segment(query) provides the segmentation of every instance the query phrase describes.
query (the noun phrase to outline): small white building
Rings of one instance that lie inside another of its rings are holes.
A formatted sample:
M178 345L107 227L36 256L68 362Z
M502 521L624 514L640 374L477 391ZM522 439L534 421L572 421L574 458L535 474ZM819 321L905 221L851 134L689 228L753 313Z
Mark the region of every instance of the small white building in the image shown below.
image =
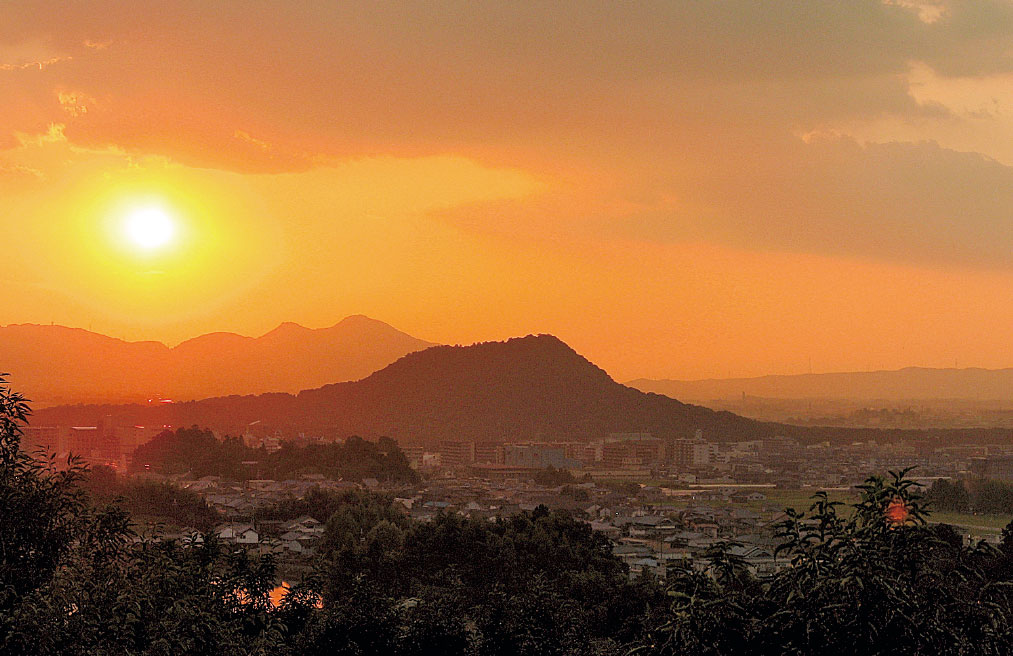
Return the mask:
M216 533L220 539L239 544L258 544L260 540L259 534L251 524L223 524L215 528Z

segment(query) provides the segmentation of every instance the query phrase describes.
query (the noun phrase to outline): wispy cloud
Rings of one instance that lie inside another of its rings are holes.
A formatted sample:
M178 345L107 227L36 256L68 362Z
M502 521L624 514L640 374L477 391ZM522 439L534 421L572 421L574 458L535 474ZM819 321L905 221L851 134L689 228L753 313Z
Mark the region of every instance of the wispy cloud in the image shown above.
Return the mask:
M86 39L82 44L87 48L93 50L104 50L114 43L111 40L98 41L90 39Z
M18 63L0 63L0 71L17 71L35 69L41 71L50 66L63 62L72 60L73 56L56 56L43 60Z
M248 132L236 129L234 133L234 137L239 140L250 144L262 150L267 151L272 149L271 144L251 136Z
M66 92L60 91L56 93L60 105L71 117L78 118L88 113L90 107L94 107L97 101L92 97L80 92Z

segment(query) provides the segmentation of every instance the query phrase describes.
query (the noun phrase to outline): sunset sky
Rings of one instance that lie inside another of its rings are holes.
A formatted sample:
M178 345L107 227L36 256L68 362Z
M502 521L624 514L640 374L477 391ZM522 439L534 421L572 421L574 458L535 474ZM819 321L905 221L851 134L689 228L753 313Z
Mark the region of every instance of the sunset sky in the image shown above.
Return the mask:
M56 322L132 340L155 339L171 344L213 330L259 336L285 320L322 328L350 314L367 314L425 340L458 344L542 332L555 334L621 380L637 377L698 378L805 372L898 368L907 365L1013 367L1013 2L1003 1L917 3L913 1L572 3L550 2L427 2L54 0L0 3L0 304L0 324Z

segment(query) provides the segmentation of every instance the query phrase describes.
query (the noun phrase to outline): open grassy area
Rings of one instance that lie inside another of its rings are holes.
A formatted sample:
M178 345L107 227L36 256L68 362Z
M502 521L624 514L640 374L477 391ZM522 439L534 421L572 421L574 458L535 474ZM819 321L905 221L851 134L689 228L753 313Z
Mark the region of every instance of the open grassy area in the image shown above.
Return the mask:
M770 508L776 508L780 510L790 507L800 511L808 512L809 506L813 503L812 496L818 491L813 489L794 490L770 488L751 488L767 496L766 500L737 504L715 501L696 502L717 507L730 505L735 507L746 508L770 517ZM928 519L932 523L944 523L963 528L974 534L999 533L1013 519L1013 515L1001 515L979 514L939 511L933 511ZM848 505L857 502L859 495L857 491L833 489L827 492L831 501L838 501ZM673 497L664 501L659 504L675 511L695 503L687 498ZM647 484L664 486L665 481L640 482ZM840 512L844 515L849 514L847 508L841 508Z
M1005 515L995 515L948 512L938 511L931 514L929 521L936 523L943 523L971 529L978 532L1000 533L1005 526L1012 520L1013 516Z
M812 496L819 490L800 490L767 489L759 491L767 496L766 501L750 503L746 505L767 506L776 506L781 509L788 507L801 511L808 511L809 506L813 503ZM828 492L830 500L848 504L856 502L859 495L849 490L832 490Z

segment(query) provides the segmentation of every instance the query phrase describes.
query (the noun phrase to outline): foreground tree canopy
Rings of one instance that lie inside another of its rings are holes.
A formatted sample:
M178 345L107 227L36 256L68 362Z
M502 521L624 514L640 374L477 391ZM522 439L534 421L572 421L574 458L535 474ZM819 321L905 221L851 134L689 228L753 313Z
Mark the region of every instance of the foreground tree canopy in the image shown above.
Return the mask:
M376 494L314 495L301 503L328 514L324 540L312 572L275 607L268 596L277 583L271 558L252 558L209 537L200 545L140 539L130 529L130 517L117 505L98 506L81 485L84 469L29 457L20 448L21 431L30 414L26 402L0 382L0 654L463 654L952 654L1005 654L1013 652L1010 544L965 546L951 528L927 523L928 511L904 472L866 482L861 502L846 508L818 494L807 513L791 511L779 526L779 556L791 564L769 578L756 579L728 546L715 548L705 569L672 567L664 582L647 577L631 580L607 539L579 521L546 509L490 521L445 514L428 523L411 522L390 499ZM162 492L154 489L144 498L157 500Z
M416 482L419 478L394 440L382 437L375 443L356 437L350 437L342 443L313 444L299 447L284 441L280 450L269 452L265 449L248 447L238 437L228 437L219 442L211 432L194 427L164 432L136 449L134 455L135 468L142 470L148 469L165 474L217 475L236 480L255 478L283 479L309 473L356 480L372 477L382 481Z

